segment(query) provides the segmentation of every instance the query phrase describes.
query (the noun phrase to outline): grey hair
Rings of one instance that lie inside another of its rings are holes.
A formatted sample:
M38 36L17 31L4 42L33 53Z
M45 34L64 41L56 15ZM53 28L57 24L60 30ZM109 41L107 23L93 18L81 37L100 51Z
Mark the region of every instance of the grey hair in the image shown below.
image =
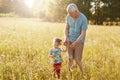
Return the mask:
M68 11L66 12L70 11L74 12L75 11L79 12L77 5L73 3L72 3L68 5L66 10Z

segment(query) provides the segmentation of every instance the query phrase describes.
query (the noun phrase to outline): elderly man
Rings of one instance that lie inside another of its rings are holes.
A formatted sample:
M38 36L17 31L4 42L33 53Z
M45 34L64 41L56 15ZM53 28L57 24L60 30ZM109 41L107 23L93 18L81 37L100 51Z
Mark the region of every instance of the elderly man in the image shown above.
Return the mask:
M67 8L68 16L67 14L66 21L65 36L65 40L64 45L68 46L67 47L68 56L69 60L68 64L69 70L71 70L73 65L73 60L75 60L79 67L82 72L83 72L83 67L82 63L81 59L82 61L82 56L83 50L85 39L86 34L87 26L88 25L86 16L78 10L78 7L73 3L72 3L68 5Z

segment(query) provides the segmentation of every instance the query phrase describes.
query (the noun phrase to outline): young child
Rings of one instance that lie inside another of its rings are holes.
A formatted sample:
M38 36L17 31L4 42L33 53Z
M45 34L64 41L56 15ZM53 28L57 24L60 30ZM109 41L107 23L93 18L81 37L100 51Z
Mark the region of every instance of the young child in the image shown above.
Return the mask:
M53 47L50 51L49 55L53 60L53 64L54 76L54 78L56 74L58 78L58 80L60 80L60 73L62 65L62 58L60 53L61 51L65 51L67 50L63 50L59 47L62 45L62 40L58 38L55 38L53 41Z

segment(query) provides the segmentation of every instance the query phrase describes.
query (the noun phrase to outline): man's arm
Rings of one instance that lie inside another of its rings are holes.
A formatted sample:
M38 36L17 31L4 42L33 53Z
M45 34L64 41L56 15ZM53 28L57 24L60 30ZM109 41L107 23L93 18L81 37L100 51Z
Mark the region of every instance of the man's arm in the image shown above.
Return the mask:
M82 30L82 33L81 34L76 41L79 43L83 38L86 34L86 30Z
M69 26L70 25L66 24L65 31L65 39L68 38L69 32Z
M65 29L64 34L64 38L65 40L64 45L68 44L67 43L68 40L69 42L69 25L67 23Z
M75 42L70 45L71 48L75 48L77 45L83 38L86 34L86 30L82 30L82 32L80 36L79 36Z

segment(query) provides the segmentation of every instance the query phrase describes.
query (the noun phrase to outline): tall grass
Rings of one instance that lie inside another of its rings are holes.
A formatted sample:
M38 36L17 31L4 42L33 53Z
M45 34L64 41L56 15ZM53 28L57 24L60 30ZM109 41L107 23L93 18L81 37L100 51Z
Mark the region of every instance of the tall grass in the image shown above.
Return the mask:
M61 23L57 23L41 22L39 20L31 19L5 18L1 18L0 21L0 80L56 80L56 79L52 77L52 64L48 56L48 51L49 53L50 48L52 48L52 39L55 37L59 37L63 40L63 33L65 25L65 24ZM66 53L61 53L64 61L62 65L63 65L61 73L61 79L64 80L119 80L120 78L120 31L120 27L90 26L90 24L87 33L86 39L83 56L84 70L84 74L82 75L77 65L75 63L75 67L72 73L71 71L71 74L68 70L67 63Z

